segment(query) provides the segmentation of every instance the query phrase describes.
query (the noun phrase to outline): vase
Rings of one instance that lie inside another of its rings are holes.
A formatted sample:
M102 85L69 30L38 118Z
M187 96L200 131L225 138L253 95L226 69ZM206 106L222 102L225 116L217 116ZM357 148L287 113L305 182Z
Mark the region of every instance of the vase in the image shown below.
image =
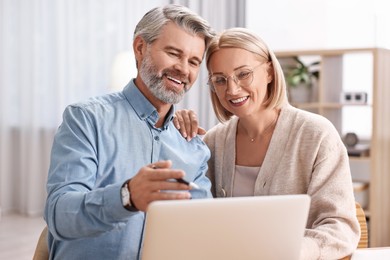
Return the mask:
M312 94L312 89L310 84L306 84L302 83L298 85L293 87L289 86L291 87L288 88L289 100L291 103L306 103L311 102Z

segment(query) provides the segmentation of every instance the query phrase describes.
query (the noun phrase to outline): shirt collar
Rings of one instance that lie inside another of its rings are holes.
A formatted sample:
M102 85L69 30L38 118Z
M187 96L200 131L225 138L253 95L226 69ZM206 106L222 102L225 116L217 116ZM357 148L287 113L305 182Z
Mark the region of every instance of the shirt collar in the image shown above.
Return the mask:
M159 118L157 110L135 85L134 83L134 79L132 79L123 90L123 93L131 106L132 106L138 116L142 120L146 120L153 126L156 124ZM167 129L169 124L173 119L175 111L175 107L176 106L172 105L167 115L167 117L162 128L165 130Z

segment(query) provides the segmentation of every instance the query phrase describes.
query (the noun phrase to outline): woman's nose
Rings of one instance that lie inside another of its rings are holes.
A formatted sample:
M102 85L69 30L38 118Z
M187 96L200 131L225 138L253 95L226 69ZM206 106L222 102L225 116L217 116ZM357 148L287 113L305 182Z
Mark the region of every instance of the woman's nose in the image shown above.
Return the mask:
M226 86L226 92L229 94L234 94L240 91L241 90L241 86L237 83L236 84L236 80L232 77L230 77L227 79Z

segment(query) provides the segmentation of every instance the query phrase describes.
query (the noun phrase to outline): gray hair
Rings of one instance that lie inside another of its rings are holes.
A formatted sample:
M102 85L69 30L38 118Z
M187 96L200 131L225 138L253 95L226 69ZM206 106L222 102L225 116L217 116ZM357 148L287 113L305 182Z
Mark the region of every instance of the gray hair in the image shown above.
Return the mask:
M185 7L180 5L171 4L162 7L158 7L154 8L145 14L139 22L136 27L134 33L134 40L137 36L141 36L145 40L147 44L150 44L158 38L163 27L169 22L173 22L177 25L185 30L186 32L203 37L205 41L206 49L210 41L215 34L208 22L197 14L189 9Z

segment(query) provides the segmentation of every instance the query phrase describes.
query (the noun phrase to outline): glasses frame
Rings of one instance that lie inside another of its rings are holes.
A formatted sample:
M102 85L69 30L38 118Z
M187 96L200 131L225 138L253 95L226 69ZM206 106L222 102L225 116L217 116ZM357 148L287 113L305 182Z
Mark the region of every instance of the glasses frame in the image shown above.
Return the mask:
M248 86L253 82L254 76L254 71L259 67L265 63L266 62L263 62L251 68L245 68L243 69L241 68L234 71L233 75L228 76L222 75L224 74L219 75L219 74L217 75L225 79L226 82L224 86L216 87L214 85L211 79L213 76L217 76L215 74L209 75L208 80L208 84L212 91L215 92L215 89L226 89L229 83L229 79L231 78L237 86L243 87L247 87ZM248 70L250 73L248 77L251 77L251 81L248 83L244 85L240 84L240 80L236 78L236 72L242 71L243 70Z

